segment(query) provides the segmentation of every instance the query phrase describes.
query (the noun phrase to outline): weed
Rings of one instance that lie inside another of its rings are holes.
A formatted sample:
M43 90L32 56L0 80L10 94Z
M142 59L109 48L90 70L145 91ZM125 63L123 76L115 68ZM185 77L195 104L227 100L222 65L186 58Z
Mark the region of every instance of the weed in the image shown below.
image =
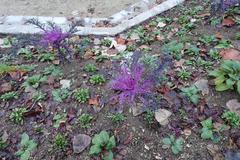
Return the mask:
M85 64L84 71L89 72L96 72L97 71L97 67L93 64L87 64L86 66Z
M203 36L199 38L199 41L208 46L214 42L216 41L216 39L214 35L203 35Z
M168 136L170 137L165 138L162 140L163 146L162 146L164 149L171 148L171 149L173 153L174 154L176 155L180 153L181 151L182 153L184 140L182 137L178 138L177 138L173 135Z
M62 77L63 75L63 74L62 70L58 67L54 65L52 65L44 69L43 74L46 75L50 75L56 78Z
M24 132L21 136L20 148L15 154L16 156L20 158L20 160L28 160L30 157L33 150L37 147L37 143L33 140L30 140L29 136L25 133Z
M113 42L109 39L104 39L101 41L101 45L108 47L110 47L112 43Z
M182 70L177 73L177 77L181 79L186 81L187 80L191 77L191 73L190 72L185 70Z
M39 58L39 61L42 62L49 62L55 60L55 55L52 53L43 53L45 54L41 54Z
M155 113L152 111L147 111L145 115L144 116L144 120L150 125L154 123L155 119Z
M65 100L70 94L69 90L65 88L59 88L61 89L56 89L52 91L53 99L55 101L59 102L63 102L63 100Z
M30 87L37 88L40 86L40 83L45 82L46 82L47 79L45 79L47 78L41 75L34 75L32 76L27 78L23 84L23 87L28 88Z
M58 150L65 151L68 145L68 142L65 136L59 133L59 134L56 135L53 140L53 145L54 149Z
M229 111L225 111L222 116L222 118L223 118L225 122L229 124L235 128L237 128L240 124L240 116L238 115L234 112Z
M199 91L196 86L192 85L194 86L183 88L181 88L182 94L187 97L190 101L196 105L197 103L198 105L199 99L199 94L198 96L199 92Z
M7 101L15 99L18 99L19 95L16 91L13 91L5 93L0 96L0 100Z
M170 54L175 58L178 60L180 60L182 56L181 53L184 47L183 43L178 43L177 41L173 41L168 43L164 45L163 45L162 49L161 49L163 53Z
M94 135L93 139L92 140L92 146L91 146L89 154L92 155L99 155L102 151L106 150L107 151L103 157L101 158L108 160L113 160L113 154L112 149L117 146L116 145L115 137L113 136L110 137L108 133L106 131L102 131L98 134Z
M41 101L45 99L46 93L40 92L42 91L38 91L34 93L32 99L36 102L37 102Z
M95 85L100 85L106 82L106 80L103 75L97 74L98 75L94 75L90 77L90 83L94 84Z
M54 122L53 127L55 128L59 128L61 124L61 123L66 121L67 114L65 113L63 114L58 114L54 115L53 120Z
M113 123L119 123L123 122L126 118L122 113L117 113L115 114L111 114L108 116L111 120Z
M74 94L75 99L80 103L86 103L90 97L90 94L88 89L78 89Z
M19 124L23 124L24 114L25 113L27 112L26 108L17 108L13 109L10 115L11 122L12 121L15 123Z
M90 123L93 118L90 114L83 114L78 118L77 122L80 124L81 128L90 128Z
M233 46L231 43L231 41L222 39L223 40L220 40L216 46L215 47L215 48L220 49L232 48Z

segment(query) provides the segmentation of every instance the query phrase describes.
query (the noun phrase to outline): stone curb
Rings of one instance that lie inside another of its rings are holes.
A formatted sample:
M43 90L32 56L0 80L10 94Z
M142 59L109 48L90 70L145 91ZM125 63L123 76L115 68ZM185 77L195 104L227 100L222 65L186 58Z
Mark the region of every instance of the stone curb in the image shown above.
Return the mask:
M84 20L85 26L76 28L80 30L74 34L78 35L100 35L113 36L122 32L155 16L163 12L172 8L185 1L186 0L167 0L158 5L155 6L150 9L146 10L146 7L150 7L152 5L151 1L147 0L143 0L139 2L141 4L134 4L139 5L145 4L145 11L137 14L132 12L134 5L127 10L129 11L123 10L109 18L85 18ZM27 19L36 18L40 21L44 23L48 21L53 22L62 27L62 29L67 29L70 23L66 17L52 17L30 16L8 16L6 17L0 17L0 33L9 34L17 34L21 33L26 34L40 34L41 30L32 25L26 24L25 23ZM111 27L94 27L93 25L101 21L106 21L109 20L111 24L120 23L115 26ZM76 20L80 17L77 17Z

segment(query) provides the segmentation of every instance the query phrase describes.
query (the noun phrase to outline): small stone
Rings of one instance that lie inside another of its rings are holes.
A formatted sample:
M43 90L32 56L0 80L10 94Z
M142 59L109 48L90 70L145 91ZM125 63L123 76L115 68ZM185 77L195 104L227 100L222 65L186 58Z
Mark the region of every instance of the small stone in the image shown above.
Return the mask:
M71 82L71 80L69 80L63 79L65 80L61 80L60 83L62 86L61 88L70 88Z
M146 150L150 150L150 149L145 143L144 147Z
M96 38L95 38L93 42L95 45L100 45L101 43L100 39Z
M131 40L139 40L140 38L138 34L136 33L132 33L130 37Z
M157 26L161 28L166 26L166 24L162 22L159 22Z
M155 118L160 124L164 126L168 124L169 122L168 118L173 114L169 111L165 109L157 109L159 110L155 111Z
M119 51L117 52L122 52L126 50L127 46L126 48L126 45L121 45L119 44L114 47Z
M145 111L141 108L143 107L139 104L135 105L133 105L131 109L132 109L133 116L137 116L143 113Z
M205 95L209 94L209 89L208 80L202 79L199 80L195 82L195 86L201 91L203 95Z
M74 136L74 137L72 141L73 145L73 149L74 153L81 153L83 151L90 145L91 141L91 137L87 135L83 134L81 134Z
M231 99L233 100L229 100L226 104L227 108L232 112L234 112L240 116L240 104L237 99Z

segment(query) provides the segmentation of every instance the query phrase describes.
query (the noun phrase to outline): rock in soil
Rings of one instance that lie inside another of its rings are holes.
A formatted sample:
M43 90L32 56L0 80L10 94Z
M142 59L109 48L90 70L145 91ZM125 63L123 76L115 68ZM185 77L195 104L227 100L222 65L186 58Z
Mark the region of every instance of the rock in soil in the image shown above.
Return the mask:
M87 135L83 134L81 134L74 136L74 137L72 141L73 145L73 149L74 153L81 153L83 151L90 145L91 141L91 137Z

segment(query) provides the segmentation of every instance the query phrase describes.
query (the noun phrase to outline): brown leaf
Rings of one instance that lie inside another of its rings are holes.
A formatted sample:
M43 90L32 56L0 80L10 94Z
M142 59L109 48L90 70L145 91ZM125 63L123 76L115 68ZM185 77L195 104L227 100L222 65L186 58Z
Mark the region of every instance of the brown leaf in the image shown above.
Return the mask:
M218 39L222 39L223 37L223 36L220 32L216 32L215 35L216 38Z
M84 59L89 59L93 57L94 55L94 54L91 50L87 50L84 55Z
M239 51L235 49L223 49L220 53L220 54L224 60L236 60L240 61L240 51Z
M121 44L122 45L126 44L126 40L122 38L119 38L115 41L117 41L117 44Z
M49 76L47 80L48 84L50 85L54 85L55 80L53 76Z
M60 60L56 60L52 61L53 64L58 65L60 64Z
M7 92L12 90L12 88L11 84L6 82L6 83L1 84L0 89L0 93L2 93Z
M212 14L208 13L203 13L196 16L199 18L201 18L208 17Z
M227 27L231 27L231 26L235 25L235 19L229 16L227 17L225 17L222 22L222 25Z
M19 71L11 72L8 74L12 77L11 78L17 81L21 81L21 79L25 72L18 70Z
M94 98L89 99L88 104L90 105L99 106L99 102L100 96L97 96Z
M126 139L124 140L123 144L126 145L130 143L132 141L133 137L133 133L131 131L130 133Z

